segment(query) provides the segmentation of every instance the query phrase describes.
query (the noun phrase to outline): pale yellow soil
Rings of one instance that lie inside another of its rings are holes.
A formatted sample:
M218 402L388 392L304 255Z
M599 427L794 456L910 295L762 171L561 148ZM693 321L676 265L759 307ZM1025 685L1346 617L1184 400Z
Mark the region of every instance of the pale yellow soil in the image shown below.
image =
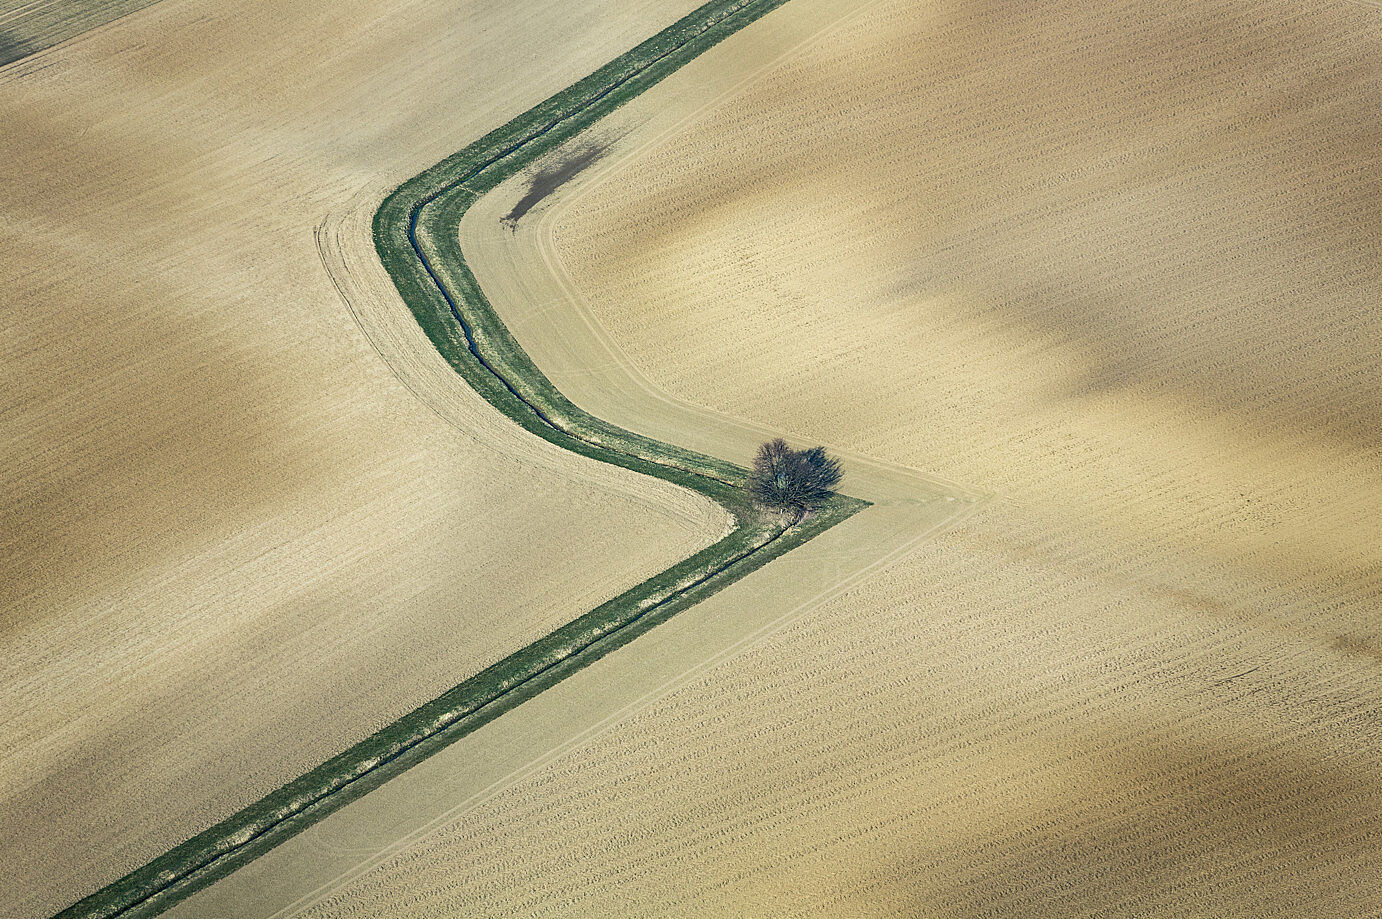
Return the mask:
M388 286L368 247L368 208L389 188L590 71L683 13L690 3L239 3L169 0L0 72L0 156L6 179L0 202L0 466L0 917L47 916L248 803L509 652L719 537L728 520L720 508L690 493L577 457L530 436L479 400L432 350ZM392 337L388 364L361 330ZM408 390L446 391L446 413Z
M551 229L552 252L535 229L529 266L555 271L652 383L706 408L995 491L986 507L885 573L528 778L309 909L305 916L442 916L1373 917L1381 874L1382 632L1382 458L1378 449L1382 272L1382 14L1367 5L1217 2L1186 7L1155 3L915 4L889 0L869 8L727 99L704 58L632 105L605 127L610 153L523 219ZM802 0L732 40L746 76L763 31L828 24L839 10Z

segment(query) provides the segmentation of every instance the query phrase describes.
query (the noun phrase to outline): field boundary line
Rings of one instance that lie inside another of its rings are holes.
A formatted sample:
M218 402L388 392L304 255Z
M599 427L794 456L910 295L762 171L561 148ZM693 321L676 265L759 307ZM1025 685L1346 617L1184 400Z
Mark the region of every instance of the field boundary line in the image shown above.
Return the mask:
M827 34L883 4L885 0L864 0L734 83L726 91L679 118L639 144L594 167L580 189L574 194L566 195L557 190L558 202L538 215L537 243L545 265L570 302L575 306L584 324L600 342L614 362L645 395L660 403L712 417L737 426L754 429L763 436L777 436L774 432L717 409L672 396L651 380L594 316L587 299L572 279L555 241L556 226L569 210L608 181L629 162L665 144L690 123L710 110L731 100L773 70L822 41ZM982 504L994 496L991 492L912 467L868 456L867 462L877 467L895 470L920 481L925 481L964 499ZM865 459L853 451L825 444L848 459Z
M812 596L801 598L791 610L676 674L588 727L497 778L418 827L385 844L367 847L347 847L319 841L315 845L341 854L361 856L357 862L265 918L288 919L328 897L390 859L425 842L526 777L593 744L627 719L741 654L763 644L795 623L810 609L838 597L937 534L959 524L978 512L994 495L901 465L868 458L869 465L899 472L953 494L958 501L954 512ZM584 321L610 353L611 358L645 394L659 402L685 410L717 416L741 426L756 427L718 411L684 401L666 393L644 375L595 320L553 248L548 247L552 225L572 202L588 192L584 188L577 196L565 197L541 216L538 243L545 263ZM702 112L725 101L847 21L880 4L881 0L868 0L775 57L726 91L666 128L657 135L608 163L591 182L602 184L626 162L666 139Z
M914 538L826 589L799 602L793 609L740 639L732 645L674 675L658 686L604 718L584 731L515 769L403 837L369 854L357 864L307 895L269 915L266 919L288 919L318 902L389 859L424 842L464 815L477 809L518 782L552 763L587 747L616 728L630 716L645 710L672 693L746 652L762 645L801 619L804 613L847 592L882 568L914 550L917 545L958 524L979 511L990 500L986 498L963 504L956 513L917 533Z
M730 533L714 544L526 646L214 826L57 914L57 919L105 919L156 915L428 756L681 611L867 507L869 503L840 494L815 511L790 520L757 509L743 488L748 471L734 464L619 429L580 410L563 397L530 360L496 316L447 231L482 193L653 85L708 48L783 4L787 0L713 0L588 76L398 187L383 202L374 215L374 246L405 302L440 353L481 396L525 429L573 452L690 488L720 503L735 521ZM324 261L322 226L315 241Z

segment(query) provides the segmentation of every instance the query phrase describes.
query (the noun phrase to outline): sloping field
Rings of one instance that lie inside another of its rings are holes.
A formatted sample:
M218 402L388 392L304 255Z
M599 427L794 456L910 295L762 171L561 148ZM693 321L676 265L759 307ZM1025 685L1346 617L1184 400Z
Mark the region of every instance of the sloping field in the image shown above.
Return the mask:
M0 66L45 49L150 5L158 0L3 0L0 4Z
M1382 15L1366 5L1216 2L1184 8L1148 3L870 4L755 80L765 33L793 28L806 38L842 15L837 5L795 0L622 111L599 158L503 226L525 189L494 202L490 232L530 242L527 261L495 243L496 275L547 269L654 383L705 408L995 490L990 504L882 575L522 781L302 913L309 916L392 916L405 892L411 912L460 916L1374 916L1382 868L1379 602L1382 598L1382 454L1377 446L1382 205ZM511 300L505 320L522 337L563 303Z
M8 175L0 216L3 311L0 520L0 916L47 916L272 789L507 653L720 537L728 518L709 500L572 455L531 437L482 402L437 354L414 322L386 330L432 398L415 399L356 325L362 299L393 297L384 272L352 279L349 305L323 267L369 236L345 240L322 216L364 203L610 59L683 13L691 4L558 4L495 9L443 3L240 4L169 0L0 73L0 156Z

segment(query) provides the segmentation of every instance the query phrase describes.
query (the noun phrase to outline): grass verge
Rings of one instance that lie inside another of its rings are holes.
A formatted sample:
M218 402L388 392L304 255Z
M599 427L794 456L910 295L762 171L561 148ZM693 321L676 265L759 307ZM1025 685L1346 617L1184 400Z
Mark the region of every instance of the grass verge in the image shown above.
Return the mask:
M512 654L251 805L58 914L57 919L103 919L152 916L230 872L421 760L681 611L861 510L867 502L841 495L808 516L790 521L758 510L742 488L748 471L738 465L617 428L572 404L541 373L499 319L466 264L456 230L465 211L480 195L574 136L724 38L787 0L713 0L662 32L396 189L376 212L373 229L378 255L423 329L447 361L493 406L534 434L577 453L690 488L718 501L736 522L725 538Z

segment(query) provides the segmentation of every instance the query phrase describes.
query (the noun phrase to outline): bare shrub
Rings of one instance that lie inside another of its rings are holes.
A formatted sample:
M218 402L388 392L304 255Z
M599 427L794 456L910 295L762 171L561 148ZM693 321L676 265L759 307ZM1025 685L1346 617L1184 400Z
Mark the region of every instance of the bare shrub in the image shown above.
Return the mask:
M753 467L747 487L756 501L768 507L805 512L821 505L833 494L843 475L840 462L819 446L795 451L780 437L761 445L753 462Z

